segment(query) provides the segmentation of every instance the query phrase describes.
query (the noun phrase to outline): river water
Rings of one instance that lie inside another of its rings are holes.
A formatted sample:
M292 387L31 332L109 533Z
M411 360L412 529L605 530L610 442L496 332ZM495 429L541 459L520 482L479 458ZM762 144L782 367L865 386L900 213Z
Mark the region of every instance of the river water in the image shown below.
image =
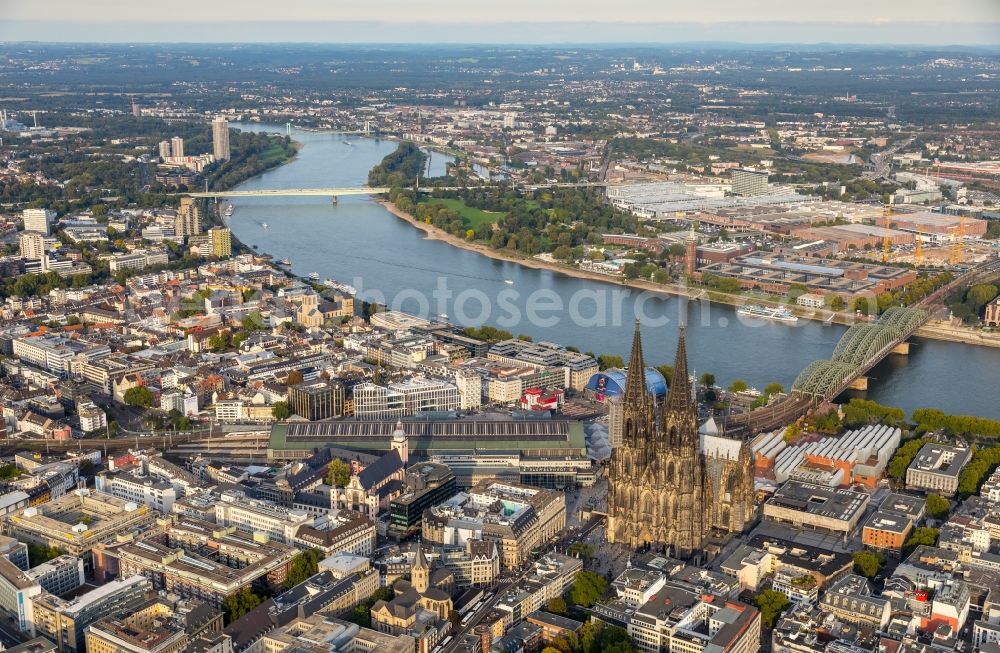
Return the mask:
M351 284L360 291L359 297L430 317L446 316L461 325L494 324L508 330L598 353L628 355L635 317L642 317L645 358L650 365L672 362L682 312L686 318L689 365L699 373L712 372L722 386L740 378L759 388L774 380L788 388L805 364L830 356L845 327L802 320L795 326L744 320L732 308L647 293L496 260L437 241L387 211L368 196L342 196L335 206L329 199L311 197L239 198L230 225L238 239L278 258L290 258L294 272L303 276L311 272ZM1000 418L996 387L1000 374L1000 350L916 339L908 357L891 356L872 370L868 398L908 410L933 406L949 412ZM294 161L239 186L240 190L256 189L364 186L370 169L397 146L396 141L298 131L292 136L304 145ZM443 174L447 156L432 156L431 175ZM281 132L282 128L241 124L240 129Z

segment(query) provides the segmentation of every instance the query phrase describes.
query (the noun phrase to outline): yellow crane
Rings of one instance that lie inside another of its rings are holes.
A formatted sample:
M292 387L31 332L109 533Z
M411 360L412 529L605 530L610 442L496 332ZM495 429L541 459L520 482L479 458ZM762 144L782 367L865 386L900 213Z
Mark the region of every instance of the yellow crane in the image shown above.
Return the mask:
M963 252L965 221L965 215L960 216L959 237L957 247L957 261L960 266L963 262Z
M960 223L957 238L953 233L950 251L949 261L951 265L961 264L963 257L962 245L964 241L965 215L960 216Z
M888 263L890 245L891 243L890 229L891 215L891 205L886 205L885 226L885 232L883 246L883 251L882 260L883 264Z

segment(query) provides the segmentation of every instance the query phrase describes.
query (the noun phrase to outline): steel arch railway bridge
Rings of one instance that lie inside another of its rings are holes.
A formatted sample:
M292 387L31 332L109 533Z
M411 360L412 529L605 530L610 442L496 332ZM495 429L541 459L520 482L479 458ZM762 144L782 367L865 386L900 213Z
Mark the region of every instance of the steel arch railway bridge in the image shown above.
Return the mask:
M830 359L814 361L804 368L794 382L789 395L762 408L731 417L727 428L730 432L748 434L778 428L800 417L817 404L831 400L863 378L865 373L893 351L901 351L907 339L930 318L930 312L921 308L893 307L884 312L877 322L865 324L855 324L845 332L836 346Z
M799 374L792 386L792 393L810 397L818 402L834 398L886 356L903 343L921 326L929 319L929 313L921 308L894 307L887 310L877 322L869 324L855 324L846 331L836 346L831 359L812 362Z
M876 322L854 325L845 332L836 346L830 359L813 361L796 378L788 395L761 408L732 416L727 422L727 430L734 434L746 435L779 428L796 420L818 404L831 400L860 380L866 382L864 375L891 352L908 353L906 341L940 309L942 299L957 288L966 287L996 278L1000 271L1000 258L993 257L952 280L912 307L894 307L885 311Z

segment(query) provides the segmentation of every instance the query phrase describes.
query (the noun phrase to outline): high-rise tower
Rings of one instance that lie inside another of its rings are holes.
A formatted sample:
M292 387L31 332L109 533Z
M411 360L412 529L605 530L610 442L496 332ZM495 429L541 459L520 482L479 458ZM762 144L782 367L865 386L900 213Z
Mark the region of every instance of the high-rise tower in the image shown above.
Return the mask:
M229 127L228 122L225 118L219 117L214 119L212 123L213 145L213 152L214 156L217 161L225 161L230 159Z

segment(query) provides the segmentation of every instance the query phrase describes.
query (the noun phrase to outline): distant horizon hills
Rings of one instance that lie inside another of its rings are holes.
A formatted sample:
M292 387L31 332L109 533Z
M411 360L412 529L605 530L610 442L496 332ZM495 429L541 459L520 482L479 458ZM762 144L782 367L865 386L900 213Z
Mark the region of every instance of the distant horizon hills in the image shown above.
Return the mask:
M453 22L404 23L380 21L264 21L236 19L229 22L194 22L187 20L163 22L72 21L0 20L0 43L189 45L254 44L293 45L431 46L586 47L594 49L621 47L673 47L727 49L770 49L807 46L822 49L871 48L1000 51L1000 22L926 22L922 21L822 22L725 22L705 23L677 22L536 22L516 21L483 23ZM165 42L163 34L170 34L173 38Z
M713 51L737 50L767 52L794 48L809 52L859 52L885 50L898 51L914 50L924 52L985 53L1000 54L1000 45L927 44L923 43L902 44L888 43L782 42L761 43L729 41L623 42L580 43L574 42L530 43L506 42L376 42L260 41L133 41L13 40L0 38L0 47L14 45L61 46L80 46L182 48L216 48L230 50L240 47L308 47L317 49L396 50L462 50L485 47L498 50L526 49L539 51L572 49L598 51L632 50L651 51L669 48L684 51L706 50Z

